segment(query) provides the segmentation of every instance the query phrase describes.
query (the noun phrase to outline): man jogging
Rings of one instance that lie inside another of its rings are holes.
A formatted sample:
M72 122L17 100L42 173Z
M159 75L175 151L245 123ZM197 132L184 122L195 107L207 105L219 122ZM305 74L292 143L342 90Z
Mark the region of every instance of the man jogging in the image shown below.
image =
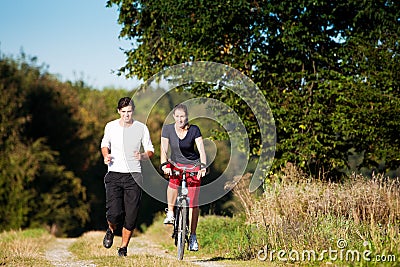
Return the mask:
M131 98L124 97L119 100L117 110L120 116L120 118L107 123L104 130L104 135L101 142L101 150L104 160L104 164L108 165L108 171L104 178L106 193L106 218L108 223L108 227L103 242L104 247L109 248L113 245L114 232L117 228L117 226L122 224L122 241L118 251L118 256L127 256L127 248L134 229L135 228L142 192L140 185L142 178L140 160L147 160L153 155L154 149L150 137L149 131L146 125L133 119L133 114L135 107ZM139 152L142 146L144 153Z

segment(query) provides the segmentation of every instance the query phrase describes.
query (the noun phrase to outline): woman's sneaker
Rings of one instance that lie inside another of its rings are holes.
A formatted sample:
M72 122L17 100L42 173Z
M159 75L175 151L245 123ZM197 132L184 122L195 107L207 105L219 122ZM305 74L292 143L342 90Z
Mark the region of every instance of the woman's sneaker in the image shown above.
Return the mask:
M193 235L191 234L189 238L189 250L192 251L198 251L198 243L196 235L194 233Z
M169 212L167 211L166 217L163 222L165 224L174 224L174 216L172 212Z

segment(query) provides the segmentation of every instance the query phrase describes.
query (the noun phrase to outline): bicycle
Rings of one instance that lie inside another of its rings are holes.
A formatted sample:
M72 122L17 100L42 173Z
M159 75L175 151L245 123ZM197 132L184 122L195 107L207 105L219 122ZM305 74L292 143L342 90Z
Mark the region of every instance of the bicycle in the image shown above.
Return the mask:
M189 172L190 177L191 176L197 175L197 171L195 171L199 169L199 166L206 167L202 164L196 164L191 167L185 166L180 166L176 163L171 160L169 160L161 164L160 169L165 165L170 164L176 168L172 170L172 175L180 176L181 174L182 178L181 185L178 190L178 195L174 209L174 214L175 218L173 228L172 238L176 239L175 240L175 246L177 246L177 256L178 260L182 260L183 258L185 247L185 243L189 243L188 233L189 231L189 204L190 200L188 196L188 190L186 177Z

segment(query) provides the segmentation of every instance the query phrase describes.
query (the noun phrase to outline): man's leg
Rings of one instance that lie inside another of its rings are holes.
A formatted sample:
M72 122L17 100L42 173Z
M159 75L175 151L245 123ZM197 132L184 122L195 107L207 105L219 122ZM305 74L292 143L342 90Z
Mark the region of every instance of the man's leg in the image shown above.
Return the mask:
M124 227L123 226L122 233L122 238L121 247L128 247L130 239L132 235L132 231L129 230Z
M113 233L116 229L117 227L117 225L112 223L109 221L107 221L109 228Z
M125 222L123 227L122 232L121 248L127 248L134 229L135 227L139 209L142 192L142 190L136 181L141 179L141 173L133 173L126 176L125 177L124 201L125 211ZM121 256L126 256L126 253L123 255Z
M117 227L117 223L120 218L121 214L122 202L122 190L117 183L119 175L118 173L108 172L104 179L105 183L106 195L106 215L108 226L105 236L103 240L103 247L109 248L113 245L114 233Z

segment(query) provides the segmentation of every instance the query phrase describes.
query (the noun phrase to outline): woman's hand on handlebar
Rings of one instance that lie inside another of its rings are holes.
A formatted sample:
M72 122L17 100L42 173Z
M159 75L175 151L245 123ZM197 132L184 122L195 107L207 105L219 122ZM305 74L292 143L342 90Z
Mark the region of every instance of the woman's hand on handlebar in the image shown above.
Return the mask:
M203 177L208 174L208 170L206 165L205 163L201 163L200 165L201 167L199 171L197 173L197 179L199 179Z
M197 179L199 179L205 176L206 174L206 170L207 169L204 168L200 169L197 173Z
M164 173L165 174L169 176L173 175L172 174L172 172L171 168L168 168L165 164L162 168L162 169Z

